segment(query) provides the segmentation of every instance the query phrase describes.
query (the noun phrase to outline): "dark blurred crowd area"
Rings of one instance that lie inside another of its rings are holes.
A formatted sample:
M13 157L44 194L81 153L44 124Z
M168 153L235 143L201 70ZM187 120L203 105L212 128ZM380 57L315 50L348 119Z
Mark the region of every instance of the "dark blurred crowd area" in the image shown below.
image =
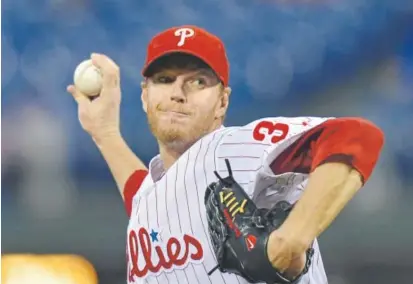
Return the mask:
M127 218L119 194L103 159L90 138L80 127L75 103L65 89L72 82L74 67L93 52L105 53L116 61L121 69L122 92L121 121L122 133L136 154L147 163L157 152L156 142L150 133L140 102L140 73L147 43L154 34L167 27L185 24L199 25L220 36L225 42L231 64L230 84L233 90L226 125L241 125L265 116L361 116L371 120L382 128L386 136L386 143L379 163L371 179L321 239L321 248L331 284L392 283L412 283L413 253L413 0L296 0L292 1L260 0L251 1L231 0L123 0L2 0L2 6L2 205L2 252L73 253L84 255L93 262L103 283L126 283L125 246Z

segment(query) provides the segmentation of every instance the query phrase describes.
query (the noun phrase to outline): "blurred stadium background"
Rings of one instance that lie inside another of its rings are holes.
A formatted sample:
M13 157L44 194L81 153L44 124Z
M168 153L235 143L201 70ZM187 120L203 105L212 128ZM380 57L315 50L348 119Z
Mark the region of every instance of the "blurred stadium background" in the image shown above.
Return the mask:
M330 284L393 283L413 283L413 139L413 0L276 1L194 0L121 1L111 0L2 0L2 253L74 253L84 256L91 261L97 270L101 283L126 283L125 260L125 244L127 219L120 196L102 158L89 137L80 129L75 103L65 91L66 85L71 83L74 67L93 51L107 53L121 66L123 95L122 110L122 132L134 151L147 162L157 151L155 141L149 132L140 103L140 72L147 42L153 34L172 25L195 24L206 28L222 37L227 47L231 64L232 101L226 125L244 124L259 117L308 115L319 116L362 116L372 120L384 129L386 136L385 149L373 177L320 240Z

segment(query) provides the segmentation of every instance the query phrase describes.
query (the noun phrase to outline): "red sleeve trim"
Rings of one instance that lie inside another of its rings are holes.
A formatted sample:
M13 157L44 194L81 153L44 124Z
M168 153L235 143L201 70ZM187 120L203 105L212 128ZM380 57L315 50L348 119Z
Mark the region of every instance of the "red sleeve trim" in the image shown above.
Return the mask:
M358 118L340 118L327 121L312 129L306 133L288 148L271 163L271 168L275 174L279 174L287 172L292 172L309 173L322 164L332 162L340 162L348 165L359 171L363 178L363 183L367 181L370 176L377 161L382 147L384 143L384 135L382 131L372 123L366 120Z
M128 179L125 184L125 186L123 192L125 208L128 215L128 217L130 217L132 209L132 202L133 198L139 189L143 181L149 172L145 170L136 170Z

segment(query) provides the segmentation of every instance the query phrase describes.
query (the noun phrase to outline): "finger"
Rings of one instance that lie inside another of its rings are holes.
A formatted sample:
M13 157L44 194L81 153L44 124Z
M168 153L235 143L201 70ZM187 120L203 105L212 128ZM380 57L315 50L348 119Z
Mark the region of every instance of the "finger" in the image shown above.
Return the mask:
M94 53L91 56L92 62L94 65L100 69L102 73L103 81L102 87L105 88L117 88L119 85L120 77L120 73L118 65L111 59L107 56L102 54Z
M86 104L90 103L90 101L87 97L87 96L83 94L79 91L77 89L74 85L69 85L67 88L67 90L73 97L78 104Z

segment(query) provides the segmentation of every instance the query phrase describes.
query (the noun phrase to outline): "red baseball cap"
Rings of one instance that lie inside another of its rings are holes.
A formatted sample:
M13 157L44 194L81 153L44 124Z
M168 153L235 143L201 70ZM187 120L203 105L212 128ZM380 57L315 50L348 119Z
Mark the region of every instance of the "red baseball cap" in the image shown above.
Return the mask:
M221 80L225 86L228 86L229 76L229 64L224 45L222 41L216 36L203 29L196 26L187 25L185 26L172 27L154 36L151 40L147 48L147 54L145 64L142 71L142 75L146 77L146 72L151 64L162 56L173 53L183 53L192 55L200 59L210 66Z

